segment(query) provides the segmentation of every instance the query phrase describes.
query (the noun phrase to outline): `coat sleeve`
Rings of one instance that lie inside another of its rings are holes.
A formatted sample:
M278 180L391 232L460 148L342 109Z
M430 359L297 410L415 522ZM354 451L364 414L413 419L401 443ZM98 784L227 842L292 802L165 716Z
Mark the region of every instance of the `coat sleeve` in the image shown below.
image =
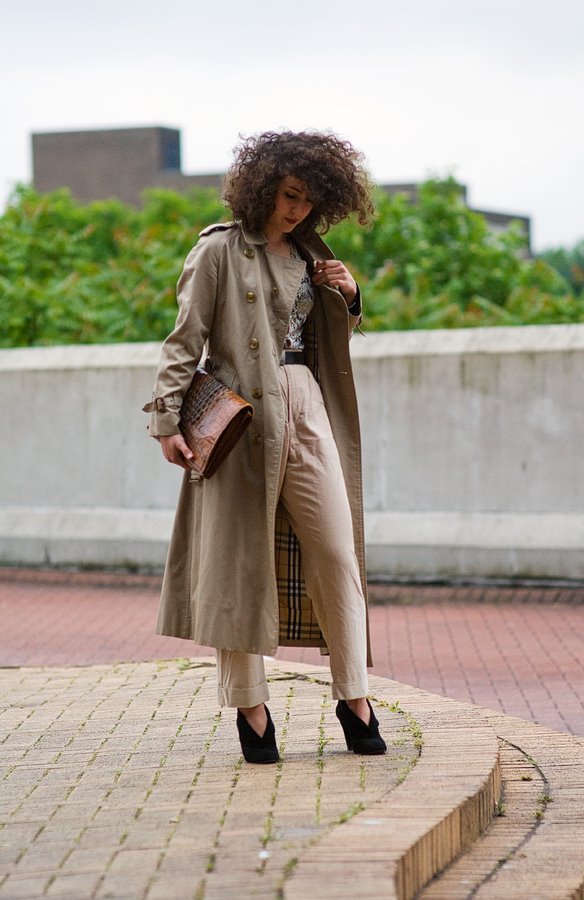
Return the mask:
M152 401L144 406L143 411L151 413L149 431L151 436L157 437L179 433L178 424L182 399L192 380L195 370L201 359L205 343L211 330L216 302L220 248L217 241L203 237L188 255L176 289L179 310L174 329L165 341L162 348L154 385Z

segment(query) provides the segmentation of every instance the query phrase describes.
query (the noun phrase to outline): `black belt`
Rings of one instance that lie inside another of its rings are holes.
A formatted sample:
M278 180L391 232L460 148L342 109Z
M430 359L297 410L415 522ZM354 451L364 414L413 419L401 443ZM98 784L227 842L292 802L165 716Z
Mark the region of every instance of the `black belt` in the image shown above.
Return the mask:
M304 350L296 350L286 349L282 351L280 358L280 365L291 365L298 364L303 365L305 364L304 357Z

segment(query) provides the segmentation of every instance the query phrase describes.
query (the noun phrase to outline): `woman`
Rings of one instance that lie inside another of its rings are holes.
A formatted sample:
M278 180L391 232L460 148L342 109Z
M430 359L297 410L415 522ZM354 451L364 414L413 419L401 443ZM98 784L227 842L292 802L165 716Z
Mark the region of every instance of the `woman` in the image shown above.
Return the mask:
M175 328L163 346L154 389L150 433L160 441L165 459L186 469L165 572L157 631L216 647L220 704L238 708L237 724L243 755L248 762L277 762L278 756L273 723L266 705L269 696L262 655L275 653L279 644L328 647L337 711L349 749L359 753L383 753L386 749L367 695L368 644L359 426L348 344L351 332L360 320L360 296L354 277L317 235L354 212L363 225L371 216L370 186L358 152L331 133L267 132L242 141L226 178L224 198L236 221L206 228L188 257L178 285L179 312ZM254 422L211 480L200 480L189 467L191 454L178 429L181 400L206 347L206 368L254 405Z

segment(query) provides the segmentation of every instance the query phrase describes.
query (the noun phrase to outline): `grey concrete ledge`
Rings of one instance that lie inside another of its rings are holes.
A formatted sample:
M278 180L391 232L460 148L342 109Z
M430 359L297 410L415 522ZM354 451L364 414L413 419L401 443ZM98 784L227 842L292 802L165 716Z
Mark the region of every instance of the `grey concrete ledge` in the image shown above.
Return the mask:
M365 535L367 546L421 547L444 546L491 549L513 546L518 549L584 549L584 513L534 513L530 514L475 512L378 512L366 511ZM136 538L143 540L165 541L169 539L174 517L174 509L139 509L92 507L14 507L0 508L0 536L69 538L74 539L97 538L113 540Z
M41 371L75 369L117 369L141 367L155 367L158 361L161 346L160 342L66 345L46 347L17 348L0 350L0 372L23 371Z
M0 509L0 561L10 564L39 565L67 565L129 567L161 567L165 562L174 514L173 510L157 510L102 508L13 508Z
M9 507L0 509L0 537L28 538L47 537L51 539L61 539L80 540L95 539L115 541L119 540L138 539L144 541L168 541L174 516L174 510L130 509L125 508L75 507Z
M502 355L515 353L544 352L558 352L584 349L584 324L565 325L501 327L431 330L370 332L364 337L356 333L351 342L351 354L354 359L367 359L403 356L430 356L486 354Z
M502 327L432 330L369 332L365 337L356 333L351 343L351 354L354 359L368 359L401 356L436 356L466 354L499 354L534 352L557 352L584 349L584 324ZM0 371L77 369L89 367L93 369L156 366L161 346L161 342L137 342L135 343L71 345L45 347L19 348L0 350Z
M366 513L366 541L368 546L435 546L491 549L513 547L517 549L564 549L581 550L584 546L584 513L501 513L465 511L448 512L434 511L406 512L370 512Z
M366 547L369 576L400 577L409 575L455 577L461 575L492 577L584 578L584 514L524 514L409 512L368 512L366 516ZM162 566L165 561L174 515L174 510L113 508L9 507L0 509L0 564L61 565Z

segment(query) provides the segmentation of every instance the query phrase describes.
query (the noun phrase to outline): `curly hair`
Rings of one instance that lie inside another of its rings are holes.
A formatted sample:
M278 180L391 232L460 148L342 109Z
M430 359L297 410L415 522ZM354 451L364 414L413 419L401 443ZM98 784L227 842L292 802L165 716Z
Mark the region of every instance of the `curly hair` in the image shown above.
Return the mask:
M234 160L225 178L223 199L235 217L251 230L261 231L275 208L275 200L279 184L284 177L293 176L305 183L313 206L311 212L298 228L303 231L314 229L323 235L333 225L355 212L360 224L365 225L371 221L373 210L371 199L371 182L363 163L363 155L354 149L351 144L332 133L307 130L297 133L289 131L267 132L241 139L234 151Z

